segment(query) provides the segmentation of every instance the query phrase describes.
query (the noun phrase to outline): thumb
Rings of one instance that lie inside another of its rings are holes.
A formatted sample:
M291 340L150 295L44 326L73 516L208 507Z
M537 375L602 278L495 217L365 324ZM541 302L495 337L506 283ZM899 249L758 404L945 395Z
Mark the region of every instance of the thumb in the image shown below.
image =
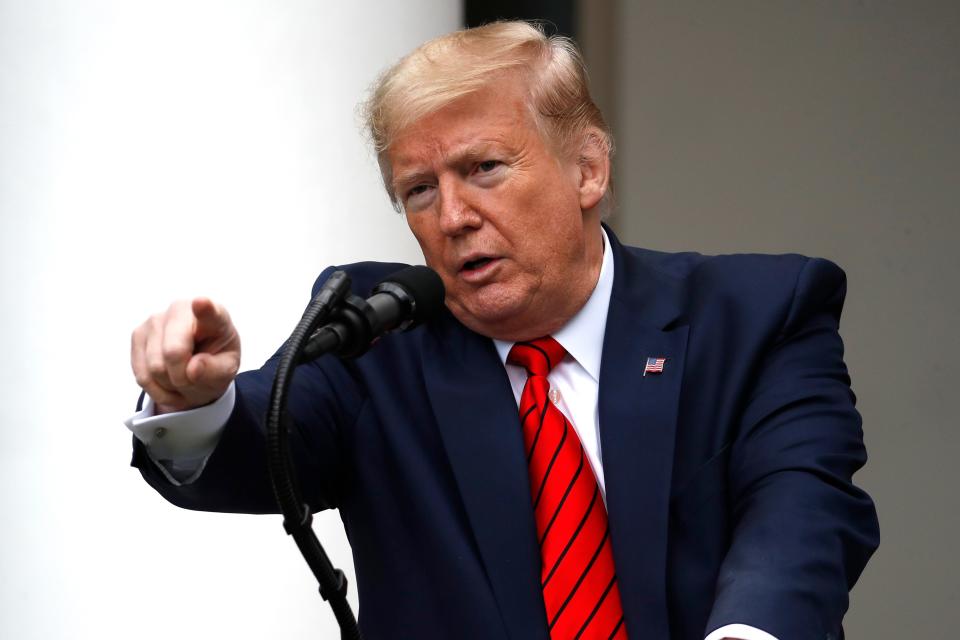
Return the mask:
M226 388L235 376L239 368L239 354L232 352L224 352L219 354L199 353L192 356L186 367L186 375L191 384L217 389Z
M196 354L189 360L185 371L188 381L192 384L196 384L203 379L205 371L207 370L207 365L206 361L208 358L207 354Z

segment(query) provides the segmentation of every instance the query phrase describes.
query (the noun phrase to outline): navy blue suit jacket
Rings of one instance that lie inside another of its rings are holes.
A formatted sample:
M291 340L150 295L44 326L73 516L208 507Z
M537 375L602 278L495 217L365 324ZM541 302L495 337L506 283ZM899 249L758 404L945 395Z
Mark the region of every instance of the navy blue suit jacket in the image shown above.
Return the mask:
M785 640L839 638L849 591L879 540L873 502L850 479L867 458L837 330L845 289L844 272L828 261L795 256L668 254L621 246L610 232L615 274L603 350L599 392L600 433L611 535L628 633L634 638L702 640L708 631L728 623L748 623ZM298 368L289 404L295 423L292 441L305 499L314 510L338 507L353 549L361 607L360 624L366 638L548 639L539 581L540 563L516 402L492 341L467 329L446 312L437 322L379 342L366 356L350 363L328 358ZM275 511L264 460L262 422L275 364L272 359L261 369L237 377L237 404L220 442L198 481L178 488L167 482L138 445L133 460L151 485L173 503L191 509L251 512ZM345 267L361 293L400 265L365 263ZM663 374L641 376L647 357L667 357Z

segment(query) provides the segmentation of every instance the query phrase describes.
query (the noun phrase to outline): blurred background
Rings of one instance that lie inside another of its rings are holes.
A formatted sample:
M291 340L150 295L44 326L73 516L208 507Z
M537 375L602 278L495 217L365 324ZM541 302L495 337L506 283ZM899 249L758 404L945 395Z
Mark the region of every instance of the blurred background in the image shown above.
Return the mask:
M627 242L661 250L796 252L830 258L846 269L850 287L841 328L871 460L856 479L877 501L883 543L854 590L846 626L848 638L953 637L960 625L958 473L960 436L949 398L958 388L960 286L960 4L950 0L822 0L447 2L436 0L335 3L294 0L0 0L0 348L5 364L0 370L0 638L73 638L334 637L335 624L278 517L191 513L167 505L128 466L130 437L123 424L139 393L128 366L129 333L135 325L176 298L207 294L229 307L244 340L243 368L257 367L291 331L316 275L325 265L367 259L421 262L416 244L386 199L355 110L376 74L427 38L497 18L539 18L582 43L597 98L617 139L614 229ZM319 516L314 526L337 563L352 574L350 554L336 513Z

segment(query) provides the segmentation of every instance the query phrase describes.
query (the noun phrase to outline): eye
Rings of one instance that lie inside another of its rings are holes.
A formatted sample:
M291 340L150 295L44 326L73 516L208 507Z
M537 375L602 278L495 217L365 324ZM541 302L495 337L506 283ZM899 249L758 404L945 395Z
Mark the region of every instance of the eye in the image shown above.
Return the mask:
M477 165L477 171L480 173L488 173L494 170L499 166L500 162L495 160L489 160L482 162Z
M404 196L404 208L408 211L414 211L422 209L429 204L434 189L433 185L424 183L416 185L407 190Z
M423 184L415 186L408 191L406 197L409 198L424 193L430 186Z

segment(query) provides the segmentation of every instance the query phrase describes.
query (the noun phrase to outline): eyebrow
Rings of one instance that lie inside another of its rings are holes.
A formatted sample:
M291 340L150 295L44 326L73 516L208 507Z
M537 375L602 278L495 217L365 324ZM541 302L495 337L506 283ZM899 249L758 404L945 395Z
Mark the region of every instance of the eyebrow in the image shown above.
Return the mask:
M457 166L469 162L475 162L483 158L491 152L498 144L493 141L482 141L468 144L448 155L444 159L445 166ZM395 193L400 194L407 188L422 181L433 179L435 175L434 170L415 170L408 172L403 172L393 177L392 184Z
M420 170L411 172L405 173L393 177L392 186L393 190L398 196L402 196L408 188L423 181L433 177L434 172L430 170Z

